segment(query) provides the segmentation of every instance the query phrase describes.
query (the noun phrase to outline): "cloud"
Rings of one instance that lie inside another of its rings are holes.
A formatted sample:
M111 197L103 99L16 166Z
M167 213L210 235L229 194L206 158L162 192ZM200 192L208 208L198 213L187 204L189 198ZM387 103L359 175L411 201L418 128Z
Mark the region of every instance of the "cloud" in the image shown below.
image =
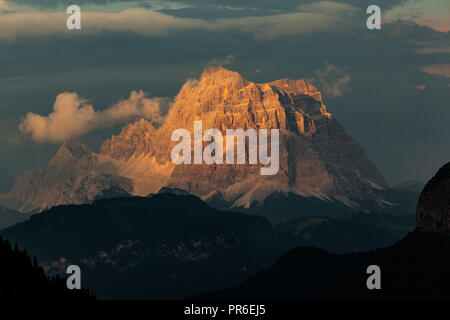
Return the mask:
M105 5L110 3L123 2L136 2L140 0L10 0L10 1L20 5L28 5L38 7L53 8L51 7L67 6L73 4L83 5L90 4Z
M31 112L27 114L20 124L19 129L23 135L28 135L35 141L41 143L47 142L54 143L58 143L74 137L77 137L95 129L100 128L110 127L116 124L140 118L148 119L155 124L161 124L164 119L161 110L170 103L168 98L148 98L144 92L140 91L133 91L128 99L120 101L104 111L95 111L93 106L86 100L81 98L75 93L62 93L57 96L53 108L53 112L46 116L42 116Z
M212 65L225 66L234 63L235 59L236 59L235 55L231 54L228 55L224 57L217 57L213 58L209 63L208 61L208 65Z
M183 86L183 87L190 88L196 87L200 82L200 79L194 78L190 78L186 80Z
M0 13L8 11L10 8L8 3L4 0L0 0Z
M450 78L450 64L435 64L433 65L429 65L421 67L421 71L429 74L441 76L448 78Z
M416 51L422 54L443 54L450 53L450 47L446 46L448 47L432 47L420 48L416 49Z
M428 86L425 84L419 84L421 85L416 85L416 88L420 89L418 90L423 90Z
M447 0L409 0L402 3L385 12L384 17L385 21L390 22L397 20L397 19L416 22L419 25L426 26L440 32L446 32L450 31L450 21L449 17L450 11L450 7Z
M415 22L420 25L427 26L437 31L444 32L449 32L450 30L450 17L449 19L450 12L446 12L448 13L440 14L432 14L434 15L428 14L424 14L418 17L411 19Z
M357 7L347 4L341 2L331 1L320 1L312 3L298 5L295 9L299 11L312 12L341 12L343 11L352 12L361 11Z
M312 81L317 83L324 94L328 95L332 97L340 97L346 92L350 90L349 82L351 78L349 73L345 72L346 68L335 65L330 64L326 64L324 68L314 70L315 78L312 79Z
M189 0L188 2L199 6L212 5L223 6L235 8L249 8L253 9L257 8L261 9L282 10L290 10L302 5L309 5L318 2L322 2L324 1L310 0ZM390 8L408 1L409 0L377 0L377 4L383 8ZM369 5L373 4L373 0L345 0L345 3L363 8L367 8ZM179 0L167 0L174 2L183 2ZM30 0L21 0L24 1L32 1Z
M140 35L152 37L159 36L166 36L195 30L216 31L238 31L253 35L256 39L269 40L279 36L299 35L317 32L342 30L352 24L348 18L358 9L351 6L329 1L325 1L307 5L300 6L297 12L257 17L232 18L211 20L181 18L142 8L127 9L117 12L82 12L81 22L82 30L67 30L66 23L68 16L65 12L51 12L32 10L24 12L16 12L0 13L0 40L13 40L18 37L56 35L82 36L102 32L133 32Z

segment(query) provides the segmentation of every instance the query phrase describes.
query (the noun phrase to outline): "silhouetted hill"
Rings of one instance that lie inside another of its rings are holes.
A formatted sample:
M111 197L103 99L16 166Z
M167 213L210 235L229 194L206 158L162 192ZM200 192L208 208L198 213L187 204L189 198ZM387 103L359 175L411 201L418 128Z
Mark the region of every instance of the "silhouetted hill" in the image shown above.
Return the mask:
M273 266L250 277L236 287L203 295L200 297L217 299L230 298L253 299L293 299L400 298L450 298L450 225L449 221L450 203L450 163L441 168L438 172L427 184L422 192L417 209L417 229L391 247L365 252L335 255L319 249L307 247L296 248L281 257ZM366 284L366 270L369 265L378 265L381 270L381 290L368 290Z
M423 190L420 196L419 204L417 208L417 225L419 230L427 232L439 232L450 236L450 163L445 164L426 185Z
M295 248L280 258L273 266L250 277L235 287L198 296L198 298L213 299L354 299L381 298L450 298L450 238L442 234L414 232L393 246L368 252L349 254L335 255L319 249L308 247ZM365 282L369 276L366 272L369 265L378 265L381 270L381 290L368 290Z
M66 280L62 278L57 278L49 279L45 274L42 268L38 266L37 258L31 260L26 251L19 250L17 246L13 249L9 242L0 237L0 299L23 300L41 300L82 299L94 299L87 290L68 290L66 286Z

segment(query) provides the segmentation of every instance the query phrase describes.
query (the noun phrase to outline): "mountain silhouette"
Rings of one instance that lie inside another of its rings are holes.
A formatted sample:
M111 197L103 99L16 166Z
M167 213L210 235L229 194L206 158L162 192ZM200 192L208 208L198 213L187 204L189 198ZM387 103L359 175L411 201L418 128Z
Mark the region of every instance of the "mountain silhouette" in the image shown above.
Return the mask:
M285 240L283 235L275 231L266 219L239 213L218 211L192 195L177 195L170 192L164 192L148 197L120 198L99 200L87 205L60 206L33 216L27 221L1 231L6 238L19 244L40 258L49 274L58 274L70 264L80 265L86 286L94 288L98 297L127 299L136 298L161 299L176 298L214 288L218 288L240 281L250 274L271 263L284 252Z
M450 163L440 169L422 191L417 209L417 229L392 246L371 251L336 255L317 248L307 247L300 247L292 250L278 259L274 265L267 269L253 275L238 285L230 288L197 296L198 298L215 299L371 299L411 299L450 298L450 226L448 222L450 203ZM372 265L379 266L381 271L381 290L369 290L366 284L367 268Z

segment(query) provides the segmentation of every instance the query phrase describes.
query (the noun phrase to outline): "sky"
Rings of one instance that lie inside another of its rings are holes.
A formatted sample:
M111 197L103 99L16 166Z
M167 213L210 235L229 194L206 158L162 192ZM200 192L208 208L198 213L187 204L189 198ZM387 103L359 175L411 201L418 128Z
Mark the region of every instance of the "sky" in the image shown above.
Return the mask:
M238 72L250 81L265 82L287 77L312 81L322 91L327 109L363 147L368 157L392 185L409 180L427 181L445 163L450 161L450 2L446 0L319 1L307 0L194 0L190 1L62 0L0 0L0 192L8 191L15 177L26 171L47 164L64 139L76 136L97 152L102 141L119 132L122 126L140 116L160 124L175 95L186 80L198 78L207 64L218 64ZM73 3L81 7L81 30L66 30L66 8ZM366 27L367 7L376 3L381 9L381 30L370 30Z

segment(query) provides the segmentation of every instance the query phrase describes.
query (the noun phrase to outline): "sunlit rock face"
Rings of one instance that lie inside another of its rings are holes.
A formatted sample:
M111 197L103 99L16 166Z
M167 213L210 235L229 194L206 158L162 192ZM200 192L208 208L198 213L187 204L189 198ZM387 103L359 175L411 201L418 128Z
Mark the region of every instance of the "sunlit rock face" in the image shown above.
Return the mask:
M157 191L162 186L180 188L207 199L218 196L232 207L248 207L255 202L261 202L269 195L276 192L286 193L290 192L307 197L316 197L329 201L339 201L349 206L357 207L362 202L369 200L385 205L378 191L386 186L385 180L372 163L367 160L362 149L345 131L326 109L320 92L307 81L285 79L259 84L246 80L239 74L220 67L207 67L198 81L190 80L182 88L177 96L164 124L158 130L144 120L128 125L120 135L105 142L100 153L118 162L119 172L134 181L138 180L136 187L138 193L143 195ZM225 133L226 129L280 129L280 168L278 174L271 176L261 176L260 165L205 165L173 165L170 156L171 149L177 142L171 142L171 133L178 128L186 128L192 133L195 120L202 120L203 129L216 128Z
M327 110L323 102L321 93L307 81L286 79L260 84L246 80L238 73L219 67L207 67L199 80L188 80L177 95L164 123L156 128L149 121L141 119L124 127L121 133L104 142L99 153L95 154L79 142L65 143L47 166L27 173L17 181L13 189L6 197L11 206L23 210L39 210L60 204L85 203L101 196L127 194L144 196L156 192L164 186L186 190L207 200L223 202L226 207L248 208L254 204L260 204L269 196L275 194L293 194L303 197L338 203L360 210L369 202L381 207L393 205L384 198L383 191L387 184L382 176L365 156L363 149L346 132ZM246 149L246 164L184 164L176 166L171 159L171 150L179 142L171 140L172 131L180 128L187 129L193 134L194 121L202 120L203 131L212 128L220 129L225 135L226 129L279 129L279 171L276 175L261 176L261 164L248 164L248 145ZM5 204L4 195L0 203Z
M420 196L417 211L417 228L422 231L427 232L437 232L450 235L450 162L440 169L432 179L427 183Z

